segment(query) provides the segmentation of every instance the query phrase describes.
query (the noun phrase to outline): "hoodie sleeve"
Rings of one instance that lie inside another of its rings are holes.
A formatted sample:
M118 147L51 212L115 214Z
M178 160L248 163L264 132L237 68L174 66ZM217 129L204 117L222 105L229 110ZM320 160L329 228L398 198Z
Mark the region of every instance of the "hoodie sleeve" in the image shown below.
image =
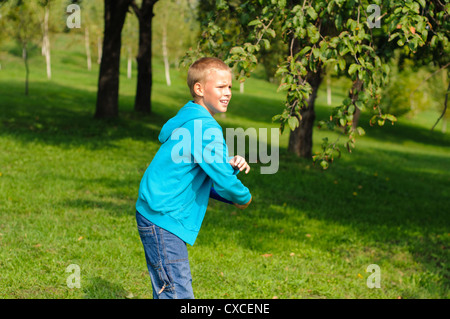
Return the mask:
M193 140L194 150L193 154L194 159L208 176L212 179L216 192L222 197L234 203L242 205L247 203L251 198L251 194L248 188L244 186L242 182L237 177L236 171L228 161L228 149L223 134L222 129L212 121L203 121L202 134L201 143L199 138Z

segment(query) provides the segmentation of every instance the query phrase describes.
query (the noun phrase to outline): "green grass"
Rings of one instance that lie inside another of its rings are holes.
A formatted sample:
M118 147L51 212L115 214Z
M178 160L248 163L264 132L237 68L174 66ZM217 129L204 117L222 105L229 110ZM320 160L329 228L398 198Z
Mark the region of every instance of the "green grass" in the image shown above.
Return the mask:
M368 134L358 140L356 150L351 154L345 153L325 172L312 165L311 161L297 158L287 153L287 133L280 138L280 166L277 174L263 176L259 172L260 164L253 164L249 175L240 174L240 179L252 190L253 202L248 209L241 211L222 203L211 201L196 244L189 249L194 291L198 298L449 298L449 254L450 234L448 209L450 202L450 135L429 131L438 114L429 111L413 119L401 119L395 126L368 127L368 115L362 115L361 122ZM126 79L124 60L120 86L120 118L112 121L94 121L98 65L90 72L86 71L82 39L60 35L53 45L53 80L46 80L44 59L36 53L31 59L30 96L24 97L24 67L19 57L13 55L13 44L5 45L0 54L0 214L0 298L152 298L151 286L134 218L134 209L140 178L159 146L157 139L161 126L190 98L184 74L172 69L172 87L165 86L162 62L154 59L153 115L144 117L133 113L135 79ZM216 117L223 127L277 127L269 120L281 107L283 98L274 85L258 79L249 79L242 96L235 84L233 99L227 117ZM381 270L381 288L369 289L366 284L369 264L378 264ZM81 288L68 289L66 268L73 263L80 266ZM325 93L322 89L317 102L318 119L328 117ZM336 133L316 130L313 135L316 150L325 136L336 137ZM344 93L345 82L336 82L333 103Z

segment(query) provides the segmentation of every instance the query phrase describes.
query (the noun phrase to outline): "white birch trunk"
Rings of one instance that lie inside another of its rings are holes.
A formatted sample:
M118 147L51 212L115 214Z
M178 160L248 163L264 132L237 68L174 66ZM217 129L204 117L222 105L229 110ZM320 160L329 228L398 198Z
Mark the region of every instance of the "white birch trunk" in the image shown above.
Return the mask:
M128 58L127 71L127 75L128 79L131 79L132 75L132 52L131 47L128 47Z
M97 55L98 53L97 62L100 66L102 55L102 43L101 38L99 35L97 38Z
M47 6L45 8L44 21L44 25L43 46L43 52L45 56L46 62L47 79L51 79L52 74L51 73L51 58L50 51L49 30L48 24L49 18L49 7Z
M164 24L163 29L162 44L163 56L165 68L165 72L166 82L168 86L171 86L170 71L170 67L168 59L167 42L167 32L166 27Z

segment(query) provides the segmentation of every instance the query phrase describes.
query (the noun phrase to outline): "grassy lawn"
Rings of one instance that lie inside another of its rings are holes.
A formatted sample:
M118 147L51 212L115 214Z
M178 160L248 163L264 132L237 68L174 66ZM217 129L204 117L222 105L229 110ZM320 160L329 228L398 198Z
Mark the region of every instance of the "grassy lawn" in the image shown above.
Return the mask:
M288 133L280 137L280 163L278 173L271 175L260 175L260 164L252 164L250 175L240 174L240 178L252 192L253 202L248 209L241 211L219 202L211 201L196 244L189 248L194 290L197 298L449 298L450 194L450 134L429 130L439 114L429 111L411 119L401 119L395 126L368 127L368 115L362 115L361 122L368 134L357 141L357 149L351 154L345 153L325 172L313 166L311 161L294 157L286 152ZM37 48L31 60L30 95L24 96L24 66L13 45L5 45L0 53L0 252L0 298L152 298L151 286L134 218L134 206L141 177L159 146L157 139L161 126L190 98L183 73L172 70L172 87L166 86L161 61L154 59L153 115L144 117L133 112L135 78L127 80L124 60L120 86L120 119L112 121L94 121L98 66L88 73L83 52L83 40L59 36L52 46L53 79L46 80L44 60ZM270 121L282 104L283 96L276 93L276 85L257 79L249 79L242 95L236 82L230 110L225 117L216 116L223 127L262 128L278 127ZM366 268L373 263L380 267L381 288L368 289ZM72 264L79 265L82 288L68 288L66 268ZM324 88L317 101L317 119L328 117ZM337 134L317 129L314 133L315 148L319 147L323 137L336 138ZM342 96L344 84L335 83L333 102Z

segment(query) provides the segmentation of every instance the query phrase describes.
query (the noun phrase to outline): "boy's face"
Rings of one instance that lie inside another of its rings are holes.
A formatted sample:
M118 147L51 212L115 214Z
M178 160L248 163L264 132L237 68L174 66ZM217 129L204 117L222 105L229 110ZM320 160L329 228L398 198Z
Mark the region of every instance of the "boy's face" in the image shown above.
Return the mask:
M194 87L197 97L196 102L206 108L213 117L217 113L222 113L226 112L232 95L231 91L232 83L232 77L231 72L224 70L213 70L208 76L205 81L196 83Z

